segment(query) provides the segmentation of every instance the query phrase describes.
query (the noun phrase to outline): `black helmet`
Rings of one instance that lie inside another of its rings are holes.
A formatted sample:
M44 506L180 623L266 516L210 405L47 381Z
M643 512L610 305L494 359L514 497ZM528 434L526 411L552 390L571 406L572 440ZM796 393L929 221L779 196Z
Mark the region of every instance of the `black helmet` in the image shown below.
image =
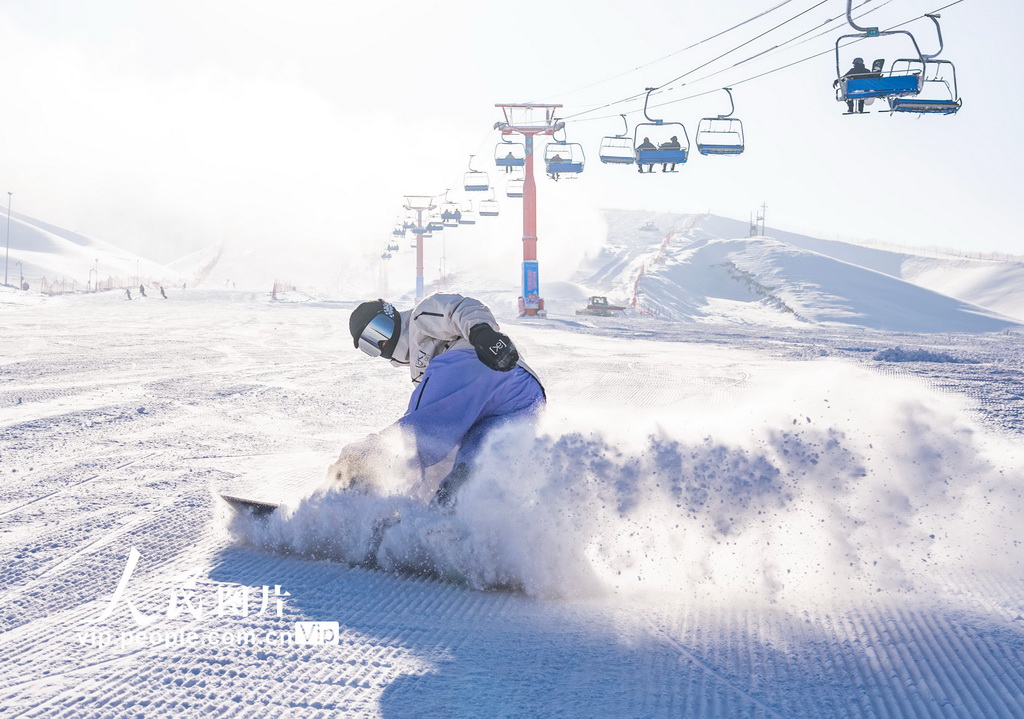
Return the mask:
M361 303L350 315L350 333L353 339L354 346L371 356L391 357L400 334L400 316L392 305L381 299Z

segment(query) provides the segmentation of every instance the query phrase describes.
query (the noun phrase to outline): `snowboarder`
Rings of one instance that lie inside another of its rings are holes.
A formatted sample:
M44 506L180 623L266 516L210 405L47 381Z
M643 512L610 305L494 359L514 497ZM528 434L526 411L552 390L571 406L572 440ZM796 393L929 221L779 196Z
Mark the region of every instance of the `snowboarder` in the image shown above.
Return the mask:
M489 430L515 419L535 417L545 402L544 390L533 371L523 362L510 338L500 331L492 312L480 301L457 294L434 294L418 303L413 310L401 312L382 299L361 303L350 316L350 330L354 346L371 356L387 359L396 367L408 367L415 387L405 414L387 429L343 448L339 458L329 469L329 479L350 486L370 487L393 459L384 437L398 435L410 439L411 467L421 473L457 450L452 469L441 482L430 504L446 509L454 506L456 492L471 475L474 463Z
M143 284L140 284L139 289L139 293L142 297L146 297L145 288Z
M681 150L681 146L678 140L677 136L672 136L670 140L659 145L659 150L677 151ZM676 163L672 163L662 163L662 172L675 172ZM668 168L668 164L671 164L671 169Z
M132 298L130 290L130 288L126 288L126 296L128 300L131 300Z
M842 77L853 79L879 77L879 72L873 72L866 67L863 59L858 57L853 59L853 65ZM864 113L865 102L863 98L857 101L857 108L855 112L854 107L854 100L847 100L848 110L847 114L860 113ZM840 84L840 80L837 79L832 86L836 87Z
M160 291L162 298L167 299L167 296L164 288L161 284L160 289Z
M638 167L638 172L643 173L644 171L642 166L640 163L640 153L643 151L652 151L657 149L655 145L650 140L648 137L644 137L642 142L635 147ZM649 173L653 172L653 164L649 164L647 172Z

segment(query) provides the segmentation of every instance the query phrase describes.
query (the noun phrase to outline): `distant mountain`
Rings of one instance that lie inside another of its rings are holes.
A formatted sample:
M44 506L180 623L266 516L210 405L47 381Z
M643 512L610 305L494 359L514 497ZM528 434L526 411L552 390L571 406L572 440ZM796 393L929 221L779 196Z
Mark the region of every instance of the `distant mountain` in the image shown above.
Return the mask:
M8 284L17 285L23 278L33 290L43 278L51 282L64 280L84 289L98 276L101 281L111 278L121 278L127 283L152 280L163 281L177 281L177 273L164 266L104 241L89 237L12 211L10 218L10 246L7 267ZM5 243L7 216L0 220Z
M581 266L576 283L612 297L614 301L635 303L637 310L674 320L760 324L813 324L832 323L899 331L996 331L1024 323L1024 287L1020 282L1024 267L1021 263L931 258L820 239L769 229L764 237L749 237L749 224L716 216L670 215L616 210L606 212L610 235L602 252ZM958 289L958 298L939 289Z

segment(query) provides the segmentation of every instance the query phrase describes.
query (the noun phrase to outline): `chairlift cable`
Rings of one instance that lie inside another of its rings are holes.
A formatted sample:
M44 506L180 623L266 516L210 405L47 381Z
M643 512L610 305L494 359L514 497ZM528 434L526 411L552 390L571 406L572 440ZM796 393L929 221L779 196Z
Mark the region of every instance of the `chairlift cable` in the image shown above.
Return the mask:
M778 29L826 3L829 0L819 0L819 2L771 28L710 60L669 81L654 87L659 90L705 67L753 42ZM562 119L570 119L635 99L641 95L635 95L568 116Z
M550 98L561 97L583 91L643 69L695 48L705 43L718 38L751 22L767 15L788 4L794 0L785 0L778 4L746 19L739 23L685 47L615 75L593 82L585 86L551 95ZM864 0L869 3L872 0Z
M741 80L737 80L729 84L731 88L775 73L823 56L832 54L835 50L829 49L771 69ZM887 30L895 29L924 18L929 14L935 14L961 3L966 0L953 0L955 1L929 12L889 27ZM651 109L690 100L717 92L722 88L715 88L651 106ZM622 112L598 117L586 118L577 122L585 122L603 120L619 116ZM698 82L736 66L715 72L693 81ZM602 107L607 107L627 101L623 100L610 103ZM634 110L624 114L636 114L641 110ZM848 45L861 41L859 39L851 41ZM577 113L574 117L585 113Z

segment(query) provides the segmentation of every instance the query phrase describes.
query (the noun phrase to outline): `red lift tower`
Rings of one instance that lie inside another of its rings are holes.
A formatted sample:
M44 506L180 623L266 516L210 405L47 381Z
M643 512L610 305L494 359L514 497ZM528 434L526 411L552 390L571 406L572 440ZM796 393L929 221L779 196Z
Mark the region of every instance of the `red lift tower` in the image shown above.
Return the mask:
M536 186L533 175L533 138L537 135L552 135L565 124L555 119L554 112L563 105L557 104L495 104L503 110L505 121L494 124L504 137L516 134L524 136L525 154L523 197L523 236L522 295L519 299L520 316L535 316L544 314L544 303L539 290L539 267L537 258L536 195Z
M424 298L424 262L423 258L424 246L424 237L427 232L423 222L423 212L431 210L435 207L433 196L413 195L406 195L405 209L416 212L417 219L416 224L412 231L416 240L416 303Z

